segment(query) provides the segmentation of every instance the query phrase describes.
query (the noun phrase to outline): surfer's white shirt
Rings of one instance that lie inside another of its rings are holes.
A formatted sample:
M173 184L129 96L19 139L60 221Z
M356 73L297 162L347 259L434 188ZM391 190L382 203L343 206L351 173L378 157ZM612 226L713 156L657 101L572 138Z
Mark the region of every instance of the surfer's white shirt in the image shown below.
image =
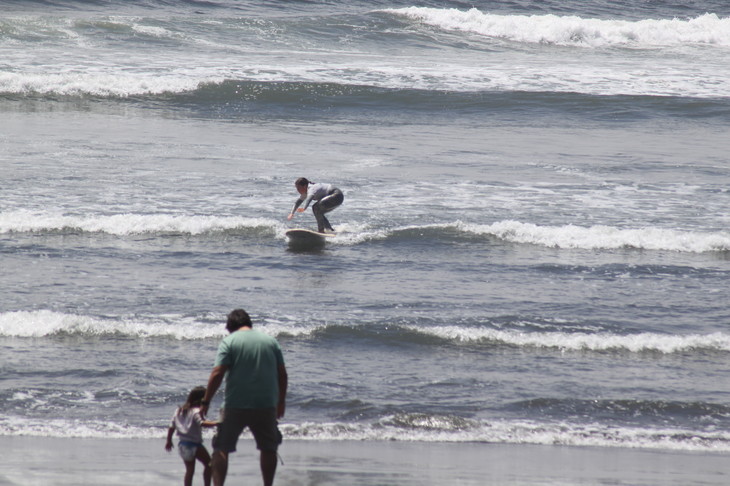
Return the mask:
M183 414L181 409L177 409L172 419L172 424L177 432L180 441L196 443L200 444L203 442L202 433L202 426L203 420L200 414L200 407L196 407L189 409L187 414Z
M316 183L309 186L307 192L306 198L300 197L299 200L304 202L303 208L305 209L308 207L312 200L319 200L325 197L332 192L336 188L331 184L320 183Z

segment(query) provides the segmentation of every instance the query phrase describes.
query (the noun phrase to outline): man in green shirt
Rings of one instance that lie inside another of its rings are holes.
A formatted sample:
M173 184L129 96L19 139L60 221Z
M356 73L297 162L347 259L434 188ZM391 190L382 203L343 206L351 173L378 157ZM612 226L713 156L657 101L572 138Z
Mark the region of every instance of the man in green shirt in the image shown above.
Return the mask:
M249 426L260 452L260 464L264 485L269 486L273 484L277 463L277 452L281 439L277 420L284 416L288 378L280 346L274 338L253 329L249 315L242 309L236 309L228 315L226 327L230 334L219 345L214 367L210 375L201 410L203 415L207 414L210 402L225 378L226 380L223 419L220 426L211 461L214 486L223 486L226 478L229 454L235 451L238 438L245 428Z

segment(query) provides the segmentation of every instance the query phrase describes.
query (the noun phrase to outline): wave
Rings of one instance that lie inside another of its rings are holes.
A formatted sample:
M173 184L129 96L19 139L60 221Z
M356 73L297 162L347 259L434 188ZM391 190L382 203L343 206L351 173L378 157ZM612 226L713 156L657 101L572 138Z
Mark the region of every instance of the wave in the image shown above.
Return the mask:
M420 238L464 240L485 237L495 238L507 243L528 244L561 249L606 250L627 249L697 253L730 251L730 232L722 231L711 232L687 231L651 227L628 229L602 225L583 227L575 225L545 226L511 220L506 220L488 224L478 224L461 222L376 229L357 223L340 224L340 232L333 240L334 244L355 245L377 240ZM125 214L76 216L18 210L0 213L0 234L19 233L49 234L90 233L103 233L118 236L146 234L194 236L230 232L238 232L255 236L283 238L287 227L278 220L263 218L249 218L230 216L157 214Z
M7 233L71 233L78 232L103 233L120 236L144 234L174 234L197 235L224 232L234 230L241 230L249 232L258 230L269 234L275 232L279 222L263 218L248 218L229 216L183 215L165 214L121 214L97 216L73 216L42 212L19 210L0 213L0 234Z
M649 352L658 352L668 354L697 350L730 352L730 334L719 332L709 334L669 335L653 333L642 333L621 335L604 332L591 333L579 332L575 333L557 332L528 332L482 328L472 328L457 326L441 326L423 327L410 325L404 327L414 333L435 337L449 342L473 344L488 343L526 348L553 348L566 351L626 351L634 353Z
M225 316L200 316L194 317L179 315L139 316L118 316L96 317L43 310L19 311L0 313L0 336L10 337L33 338L60 336L70 336L93 337L111 335L132 338L169 338L181 340L197 340L226 337L227 333L224 328ZM280 318L268 318L256 328L273 336L310 336L326 325L318 324L300 326L295 323L302 320L293 316Z
M419 413L407 413L385 417L374 423L307 423L299 425L283 425L283 431L288 438L319 440L349 440L439 442L479 442L513 444L558 445L604 447L624 447L631 448L721 452L730 450L730 433L724 430L700 432L692 429L631 427L610 425L600 423L542 422L527 420L506 420L488 421Z
M383 72L373 77L373 69L368 69L369 84L355 76L314 74L301 81L302 73L270 72L263 76L254 71L247 73L236 73L236 77L216 75L154 75L115 73L108 74L72 73L56 74L0 73L0 98L13 102L36 103L36 110L51 109L42 103L49 101L123 101L173 109L195 110L212 109L218 117L262 108L324 110L330 117L332 109L348 109L421 112L442 111L444 106L449 106L449 112L462 112L466 114L544 110L596 118L609 117L613 120L623 115L633 116L639 106L658 117L690 115L694 118L727 118L730 114L730 107L721 91L694 91L688 87L658 96L631 89L624 92L606 92L575 86L569 89L554 90L555 86L540 87L524 85L517 81L513 84L481 80L476 84L468 79L443 79L443 83L416 86L409 82L403 82L402 74Z
M177 339L195 339L218 338L226 335L222 325L213 325L209 322L202 322L198 320L181 316L163 316L152 318L126 317L112 318L103 318L61 313L45 310L36 311L20 311L0 313L0 336L17 337L42 337L66 335L73 335L89 337L111 335L142 338L155 337L167 337Z
M698 351L730 352L730 335L723 333L675 335L651 333L619 334L598 330L592 332L526 331L522 328L510 329L496 329L489 327L401 324L389 322L365 326L336 323L304 322L295 316L265 317L257 328L273 336L312 339L331 333L371 337L373 333L379 338L411 340L416 339L428 345L422 338L436 339L454 344L505 346L524 348L553 348L560 351L621 352L656 352L668 354ZM136 339L155 338L167 338L185 340L220 339L226 335L223 324L224 316L209 316L195 317L175 315L163 316L138 316L94 317L43 310L0 313L0 336L30 338L65 336L93 337L111 335Z
M487 225L458 224L466 231L476 234L490 235L509 242L540 245L553 248L572 249L631 249L684 252L695 253L725 251L730 250L730 232L701 232L656 228L647 228L625 229L602 225L583 227L570 224L559 226L544 226L507 220Z
M730 47L730 18L720 18L717 14L709 13L687 20L678 19L660 20L647 19L636 21L592 19L574 16L540 15L503 15L484 13L475 8L466 11L421 7L410 7L398 9L389 9L384 12L427 24L444 30L467 32L489 37L524 43L557 45L562 46L609 47L614 46L640 48L695 45Z
M671 419L686 420L697 420L705 422L730 419L730 406L703 402L694 402L620 399L616 400L606 399L591 400L546 398L537 398L510 404L506 409L512 411L538 413L542 416L561 416L582 417L599 416L606 418L612 416L623 420L627 419L634 420L658 419L666 423Z
M443 442L462 443L467 442L604 447L614 447L687 451L730 452L730 432L725 430L701 431L679 427L652 428L609 425L599 423L543 422L524 420L505 420L489 421L442 415L419 413L405 413L387 416L371 423L347 422L327 422L284 423L280 425L284 438L297 440ZM76 420L20 418L6 415L0 418L0 436L24 436L66 438L106 438L117 439L134 438L157 439L164 435L164 428L126 425L98 420ZM206 440L212 432L205 432Z
M410 7L341 16L317 15L300 18L261 18L178 16L166 21L157 17L115 15L94 19L23 17L0 19L0 45L7 54L9 69L0 70L0 97L13 101L130 100L175 105L179 103L235 103L237 110L251 102L276 103L289 107L336 106L420 106L442 110L444 103L482 108L490 106L491 93L582 93L586 95L726 99L730 91L725 66L718 61L730 45L730 19L708 14L688 20L617 21L552 15L505 15L447 9ZM579 64L573 63L563 47L632 49L632 53L602 51ZM441 64L430 62L431 53L443 51ZM405 25L403 21L426 24L426 29ZM393 57L393 45L401 46L403 54ZM432 34L433 27L449 32L445 35ZM532 60L525 61L524 50L533 51ZM542 49L544 44L559 45L560 49ZM668 55L661 48L676 50L676 56ZM473 94L486 94L486 102ZM467 96L443 96L461 92ZM590 110L588 103L578 108ZM688 45L696 52L687 53Z
M553 248L568 249L601 250L629 249L697 253L730 251L730 232L721 231L715 232L684 231L650 227L646 228L626 229L603 225L584 227L571 224L556 226L543 226L511 220L506 220L488 224L477 224L461 222L429 225L415 225L385 230L365 230L341 235L341 242L351 244L384 239L422 238L426 236L433 239L460 239L481 236L492 237L508 243L529 244Z
M0 95L14 99L13 95L26 97L49 97L56 99L85 97L118 99L189 92L194 91L202 84L219 81L219 78L212 77L197 78L173 74L165 75L126 74L121 72L97 73L46 73L42 74L21 72L0 72Z

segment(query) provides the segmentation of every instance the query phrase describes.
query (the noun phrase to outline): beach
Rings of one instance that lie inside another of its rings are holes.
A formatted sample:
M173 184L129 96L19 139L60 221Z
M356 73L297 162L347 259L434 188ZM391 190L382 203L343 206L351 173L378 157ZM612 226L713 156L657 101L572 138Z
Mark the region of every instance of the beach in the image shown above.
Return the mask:
M426 443L347 441L312 441L286 440L279 451L284 464L279 464L275 484L282 486L354 485L358 486L415 485L510 485L535 486L540 485L677 486L725 486L730 480L726 454L636 450L617 448L579 448L575 447L465 443ZM184 468L176 452L166 453L163 448L164 440L72 439L5 437L0 443L3 466L0 476L0 484L10 486L146 485L175 484L181 481ZM227 484L259 484L258 455L251 440L242 440L231 459ZM202 484L199 466L194 484Z

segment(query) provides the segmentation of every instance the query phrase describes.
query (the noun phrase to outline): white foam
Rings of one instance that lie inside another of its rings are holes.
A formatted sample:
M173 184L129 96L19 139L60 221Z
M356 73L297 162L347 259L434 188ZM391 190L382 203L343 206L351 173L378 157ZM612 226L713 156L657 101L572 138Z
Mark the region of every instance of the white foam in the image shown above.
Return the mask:
M248 218L229 216L179 215L167 214L120 214L104 216L71 216L53 213L20 210L0 213L0 234L14 232L38 232L47 231L78 230L90 232L100 232L116 235L125 235L151 233L180 233L194 235L243 228L254 228L261 227L273 229L281 224L277 221L264 218Z
M42 337L63 334L76 334L90 336L108 335L112 334L143 338L150 337L169 337L177 339L197 339L216 338L226 335L223 325L217 326L197 321L191 318L176 316L149 318L123 317L103 319L80 315L60 313L46 310L22 311L0 313L0 336L19 337Z
M573 16L541 15L500 15L483 13L475 8L466 11L419 7L386 10L386 11L447 30L463 31L496 38L528 43L594 47L617 46L628 46L640 48L694 44L730 46L730 18L722 18L710 13L691 19L654 20L650 19L634 21L590 19Z
M116 423L96 420L77 420L55 419L50 418L41 420L37 419L6 416L0 419L0 436L20 436L66 438L102 438L113 439L144 438L151 439L161 437L162 430L155 428L125 425Z
M180 93L196 90L202 83L222 82L219 77L204 77L182 76L178 74L156 74L152 73L133 75L116 72L92 72L86 71L44 74L20 71L22 72L0 72L0 93L32 94L70 96L89 95L103 97L125 97L173 93Z
M417 230L454 230L479 235L490 235L509 242L524 244L531 244L554 248L570 249L603 250L630 248L645 250L686 252L694 253L730 251L730 231L708 232L685 231L651 227L626 229L603 225L584 227L571 224L559 226L543 226L511 220L506 220L486 225L460 222L422 225L409 225L386 229L372 229L364 225L353 225L337 236L340 243L353 245L367 241L387 239L399 233Z
M15 337L44 337L65 334L88 336L117 335L139 338L147 338L162 337L183 340L218 339L227 335L224 324L225 316L205 316L198 318L179 315L133 316L120 316L101 318L55 312L47 310L0 312L0 336ZM320 322L300 324L296 317L270 318L256 324L257 329L272 336L309 336L321 329L326 328L328 324Z
M390 233L388 229L372 229L369 225L351 222L347 223L337 224L337 231L336 236L332 239L332 243L347 246L353 246L367 241L378 240L383 240L387 238Z
M588 227L582 227L574 225L552 226L540 226L530 223L508 220L486 225L457 224L463 230L479 234L493 235L510 242L532 244L565 249L609 249L632 248L650 250L659 250L697 253L730 250L730 232L695 232L658 228L650 228L622 229L609 226L599 225Z
M283 423L280 427L285 438L298 440L444 442L479 442L513 444L558 445L601 447L618 447L686 451L730 452L730 433L722 430L701 432L678 428L653 428L621 427L595 423L579 424L567 422L539 422L524 420L508 420L490 421L463 419L451 417L434 417L421 414L406 414L384 417L374 423L350 422L325 422ZM94 420L39 419L5 416L0 418L0 436L27 436L38 437L127 439L134 438L155 439L164 436L163 427L144 427ZM206 441L212 432L205 431Z
M445 420L428 416L414 421L409 417L384 417L375 424L363 423L316 423L310 422L297 425L290 424L282 426L285 437L309 440L359 440L382 441L447 442L481 442L515 444L560 445L602 447L622 447L648 449L725 452L730 451L730 433L723 431L704 432L700 435L696 431L677 428L660 429L611 426L597 423L579 424L564 422L551 423L528 421L481 421L464 419L455 421L449 418ZM404 420L409 423L404 426Z
M602 332L595 333L535 332L525 332L478 328L469 328L457 326L435 326L431 327L415 326L404 326L414 332L438 337L450 341L462 343L475 343L487 341L497 342L521 347L554 348L562 350L616 351L676 353L696 349L723 351L730 351L730 334L718 332L709 334L669 335L653 333L642 333L622 335Z

